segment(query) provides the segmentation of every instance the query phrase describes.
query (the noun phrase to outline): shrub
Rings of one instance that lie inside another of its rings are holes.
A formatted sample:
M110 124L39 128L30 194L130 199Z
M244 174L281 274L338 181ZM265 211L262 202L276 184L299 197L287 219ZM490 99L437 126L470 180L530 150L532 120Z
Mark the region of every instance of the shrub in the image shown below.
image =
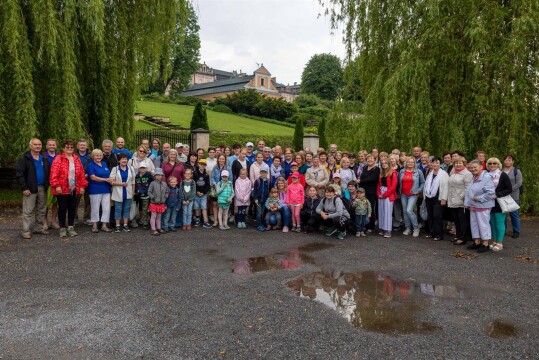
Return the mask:
M258 135L244 134L220 133L213 133L213 131L210 135L210 146L217 146L223 144L231 145L237 142L243 145L250 141L255 143L259 140L264 140L268 146L272 147L276 145L282 146L283 148L288 147L292 147L293 140L293 136L286 136L266 135L262 136Z
M200 128L208 130L208 125L206 112L201 103L198 103L195 107L193 113L193 114L190 125L190 129L193 130Z
M299 94L294 101L294 102L300 109L308 107L313 107L319 105L321 102L321 100L317 95L313 94Z
M233 113L233 112L228 106L221 104L215 105L214 103L214 106L210 109L213 111L224 113Z
M286 121L293 124L297 123L298 120L301 120L303 122L304 126L308 127L317 126L321 118L317 116L303 113L298 113L293 116L287 119Z
M272 98L263 97L257 104L255 108L255 112L261 116L269 118L283 121L293 115L297 112L297 108L295 104L288 102L281 98L278 99Z
M303 122L300 118L296 122L295 129L293 139L293 148L297 151L299 151L303 149L303 139L304 135Z

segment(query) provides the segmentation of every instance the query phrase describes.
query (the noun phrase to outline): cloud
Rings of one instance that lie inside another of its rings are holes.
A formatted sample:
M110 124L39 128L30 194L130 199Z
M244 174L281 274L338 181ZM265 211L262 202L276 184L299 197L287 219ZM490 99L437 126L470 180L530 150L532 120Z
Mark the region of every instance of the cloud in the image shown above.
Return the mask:
M256 70L256 63L263 63L278 81L285 83L301 82L301 74L305 65L314 54L323 53L331 53L343 58L345 51L339 30L332 36L328 19L323 16L318 18L318 14L324 12L316 0L194 0L194 6L199 18L201 42L201 60L206 62L209 66L223 70L241 70L249 74Z

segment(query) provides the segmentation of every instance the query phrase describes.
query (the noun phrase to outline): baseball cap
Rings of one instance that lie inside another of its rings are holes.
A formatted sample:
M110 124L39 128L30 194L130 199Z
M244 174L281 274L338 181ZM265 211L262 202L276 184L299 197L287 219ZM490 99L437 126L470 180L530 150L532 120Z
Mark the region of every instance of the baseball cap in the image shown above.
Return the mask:
M156 168L158 169L155 169L154 175L164 175L163 170L160 168Z
M223 176L229 177L229 173L228 170L223 170L221 173L221 177L225 177Z
M254 147L254 143L250 142L247 142L246 145L246 147Z
M333 178L341 178L340 172L339 174L338 172L333 174Z
M139 164L139 168L144 167L142 168L147 168L147 164L145 160L141 161Z
M176 143L175 148L184 147L184 144L180 143Z
M292 175L292 177L297 178L301 177L300 176L299 172L294 172Z
M263 165L260 170L260 172L268 172L269 170L268 166L267 165Z
M200 164L207 165L207 160L205 159L199 159L198 162Z

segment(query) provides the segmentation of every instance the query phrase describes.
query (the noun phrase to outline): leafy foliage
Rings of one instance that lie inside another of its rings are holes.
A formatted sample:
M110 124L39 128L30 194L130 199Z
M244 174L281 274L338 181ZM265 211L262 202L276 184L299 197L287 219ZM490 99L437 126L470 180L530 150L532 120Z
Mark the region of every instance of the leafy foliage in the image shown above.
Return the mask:
M319 146L325 149L329 148L328 147L328 144L326 134L326 118L322 119L318 126L319 144Z
M320 104L321 100L317 95L313 94L309 94L301 93L295 98L294 102L298 107L300 109L310 107L314 107Z
M302 92L306 94L313 94L323 99L330 100L334 100L338 95L343 84L343 72L340 59L336 56L331 54L316 54L309 60L304 69L301 77L302 85L301 83Z
M224 98L218 98L213 102L214 106L223 105L227 106L235 113L266 117L267 118L283 121L292 116L297 112L297 107L295 104L286 102L283 98L272 98L261 95L260 93L253 89L242 89Z
M0 159L9 159L17 155L25 149L31 136L64 138L90 137L94 144L104 139L122 135L128 139L132 136L134 123L133 115L135 99L140 90L156 79L160 71L167 77L172 71L170 57L172 40L183 33L187 17L187 0L144 1L94 0L76 1L54 0L5 0L0 2L0 106L0 130L5 138L8 134L13 141L0 142ZM178 18L181 30L177 31Z
M433 153L440 154L444 151L458 149L471 156L479 149L485 150L489 156L503 158L506 153L514 153L524 176L525 185L532 189L522 197L522 209L539 214L539 186L536 160L539 155L539 147L531 146L539 134L539 63L539 3L535 1L439 1L331 0L323 1L334 25L344 23L344 38L348 51L348 61L344 98L365 101L361 109L358 104L339 104L329 121L327 130L329 139L357 149L375 146L387 150L397 147L407 151L417 144ZM350 136L346 134L363 134L363 136Z

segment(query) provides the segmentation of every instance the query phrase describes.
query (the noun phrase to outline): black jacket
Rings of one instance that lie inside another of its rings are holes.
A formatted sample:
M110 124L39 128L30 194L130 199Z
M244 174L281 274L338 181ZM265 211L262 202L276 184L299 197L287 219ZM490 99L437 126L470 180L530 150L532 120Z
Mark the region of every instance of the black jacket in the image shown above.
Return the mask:
M18 181L22 191L29 190L34 194L38 192L36 172L34 164L34 160L29 150L18 159L16 167L16 177ZM46 156L43 156L44 178L44 186L46 190L49 187L50 165Z
M240 162L237 159L233 161L231 168L232 173L233 177L233 181L235 184L235 180L239 178L239 175L242 168L243 170L243 167ZM248 177L249 175L250 167L250 163L246 158L247 170L246 168Z
M501 171L501 173L498 184L495 190L496 197L499 198L506 196L511 194L512 190L512 185L511 181L509 177L505 172ZM492 210L493 213L502 213L501 208L497 200L495 202L495 206Z
M365 193L367 197L376 197L378 181L380 176L380 169L377 165L369 171L368 169L368 165L365 165L361 174L359 186L365 188Z
M196 184L196 191L201 193L206 194L209 192L210 188L210 180L209 176L206 171L205 169L203 173L202 174L199 170L198 166L197 166L194 172L194 176L193 178Z
M321 200L319 197L313 198L307 196L305 199L303 207L301 210L301 212L309 214L309 216L312 216L316 214L316 210Z

